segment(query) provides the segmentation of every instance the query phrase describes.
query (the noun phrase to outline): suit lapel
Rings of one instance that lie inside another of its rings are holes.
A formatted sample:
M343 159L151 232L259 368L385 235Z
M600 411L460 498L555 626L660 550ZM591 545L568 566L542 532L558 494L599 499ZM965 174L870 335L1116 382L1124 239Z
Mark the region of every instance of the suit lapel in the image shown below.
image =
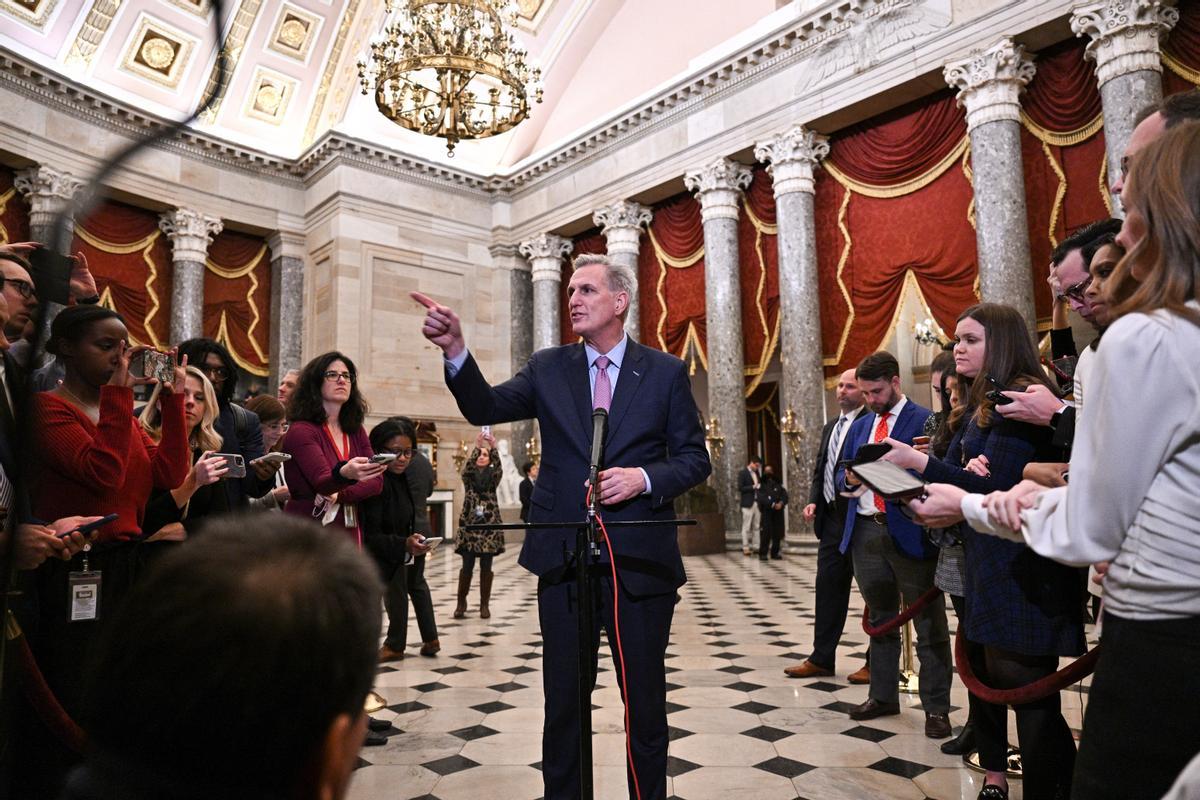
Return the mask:
M592 427L592 417L591 392L589 374L589 368L583 344L579 343L572 347L567 360L567 382L570 388L585 440L590 447Z
M627 343L624 361L620 367L618 380L610 410L608 433L608 442L613 441L615 434L629 409L646 369L644 356L641 346L631 339Z

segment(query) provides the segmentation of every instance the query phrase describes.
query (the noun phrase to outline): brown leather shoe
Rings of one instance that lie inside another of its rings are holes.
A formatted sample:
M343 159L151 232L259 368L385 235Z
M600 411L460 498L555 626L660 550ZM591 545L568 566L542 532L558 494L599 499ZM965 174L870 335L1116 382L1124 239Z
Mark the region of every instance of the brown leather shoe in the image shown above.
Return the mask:
M385 643L380 648L378 654L378 661L381 663L397 661L403 659L405 654L403 650L394 650Z
M848 683L856 685L869 685L870 681L869 665L865 665L847 677Z
M435 639L422 644L419 652L421 656L431 657L437 654L441 649L439 640Z
M823 668L807 659L800 664L792 667L785 668L784 672L788 677L797 678L830 677L834 675L834 671L829 669Z
M924 732L926 737L933 739L943 739L948 738L953 734L947 714L939 714L926 712L926 716Z
M877 701L873 699L869 699L861 705L852 708L848 713L850 718L857 721L862 721L884 716L900 715L899 703L886 703Z

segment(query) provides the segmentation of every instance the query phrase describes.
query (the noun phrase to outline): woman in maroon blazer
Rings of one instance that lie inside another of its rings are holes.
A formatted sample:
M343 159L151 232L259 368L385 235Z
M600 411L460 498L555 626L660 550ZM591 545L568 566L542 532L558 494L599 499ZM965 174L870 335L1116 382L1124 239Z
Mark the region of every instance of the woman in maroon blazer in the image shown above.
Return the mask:
M302 371L288 407L290 426L283 441L283 451L293 456L285 465L285 478L292 496L283 510L287 513L316 519L345 530L361 546L358 505L362 500L379 494L383 486L384 465L371 463L372 449L363 424L368 408L358 389L356 368L351 360L339 352L329 352L310 361Z

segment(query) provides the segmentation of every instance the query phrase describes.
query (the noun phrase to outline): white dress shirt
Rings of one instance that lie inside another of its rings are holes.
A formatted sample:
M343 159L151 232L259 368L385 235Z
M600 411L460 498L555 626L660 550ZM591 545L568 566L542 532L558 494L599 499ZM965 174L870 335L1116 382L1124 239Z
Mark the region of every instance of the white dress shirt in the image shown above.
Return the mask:
M864 515L873 515L879 512L875 503L875 494L867 488L858 499L858 513ZM888 411L890 415L886 421L889 438L895 427L898 416L907 403L907 398L902 394L900 400ZM873 442L880 415L870 413L867 443ZM854 454L847 454L852 458Z

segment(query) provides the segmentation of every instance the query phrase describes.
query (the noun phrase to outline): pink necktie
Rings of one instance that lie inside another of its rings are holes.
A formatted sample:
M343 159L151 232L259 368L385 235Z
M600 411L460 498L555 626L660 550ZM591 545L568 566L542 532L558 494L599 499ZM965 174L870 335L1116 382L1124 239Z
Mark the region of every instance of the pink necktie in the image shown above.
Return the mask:
M593 399L593 408L603 408L606 412L610 408L612 396L612 388L607 369L611 362L608 357L601 355L594 362L598 370L595 381Z

